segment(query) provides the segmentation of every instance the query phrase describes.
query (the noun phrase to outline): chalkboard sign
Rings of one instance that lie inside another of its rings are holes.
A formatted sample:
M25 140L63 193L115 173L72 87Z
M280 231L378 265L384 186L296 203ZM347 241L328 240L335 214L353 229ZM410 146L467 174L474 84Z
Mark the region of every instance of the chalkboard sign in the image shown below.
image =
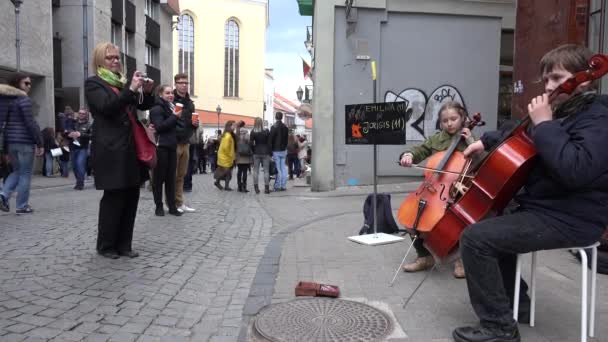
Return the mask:
M346 144L358 144L401 145L406 143L406 114L407 106L405 102L389 102L387 103L357 104L345 106L345 130Z

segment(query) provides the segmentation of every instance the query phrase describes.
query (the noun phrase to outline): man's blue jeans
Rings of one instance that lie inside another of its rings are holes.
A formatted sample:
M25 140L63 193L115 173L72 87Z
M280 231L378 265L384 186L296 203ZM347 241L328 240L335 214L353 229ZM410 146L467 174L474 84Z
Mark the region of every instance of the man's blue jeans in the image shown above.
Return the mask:
M84 181L86 173L86 169L88 153L87 149L83 148L77 149L72 148L71 153L71 158L73 169L74 174L76 179L76 185L80 185L80 186L84 185Z
M16 191L18 194L16 200L16 209L24 209L28 204L29 198L34 155L35 146L28 144L9 144L8 151L10 162L13 167L13 172L9 175L4 184L2 194L5 198L9 199L12 193Z
M275 162L277 170L277 176L274 186L274 190L281 189L285 189L287 182L287 174L288 172L286 162L286 151L273 151L273 159Z
M44 166L45 168L45 176L49 177L52 176L53 172L54 164L54 158L49 150L44 154L45 160Z

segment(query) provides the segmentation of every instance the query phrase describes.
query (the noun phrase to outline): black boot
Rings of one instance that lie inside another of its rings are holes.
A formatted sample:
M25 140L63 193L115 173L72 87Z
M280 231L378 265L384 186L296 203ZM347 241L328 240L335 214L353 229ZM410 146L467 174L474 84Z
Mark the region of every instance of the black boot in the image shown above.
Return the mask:
M453 337L456 342L520 342L521 338L516 325L515 327L503 329L498 328L494 329L490 329L482 327L462 327L458 328L453 331Z
M176 207L169 209L169 214L175 216L182 216L182 212L178 211Z
M266 194L270 194L270 190L269 185L265 185L265 188L264 193Z
M239 192L243 192L242 189L242 185L241 181L237 179L237 191Z
M219 190L223 190L223 187L221 185L219 180L216 180L214 183L214 184Z
M162 203L161 205L157 205L156 207L155 214L157 216L165 216L164 207L163 209Z
M246 193L250 192L247 189L247 183L245 182L243 183L242 184L242 192Z
M260 190L258 184L254 184L254 189L256 194L259 194L260 192Z
M224 190L227 191L233 191L233 189L229 187L229 182L227 179L225 182Z

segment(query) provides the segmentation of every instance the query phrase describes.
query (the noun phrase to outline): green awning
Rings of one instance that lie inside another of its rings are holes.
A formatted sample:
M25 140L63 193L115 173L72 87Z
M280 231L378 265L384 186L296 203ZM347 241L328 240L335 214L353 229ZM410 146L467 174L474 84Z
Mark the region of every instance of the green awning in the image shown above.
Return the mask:
M301 16L313 16L314 11L314 7L313 0L297 0L299 8L299 12Z

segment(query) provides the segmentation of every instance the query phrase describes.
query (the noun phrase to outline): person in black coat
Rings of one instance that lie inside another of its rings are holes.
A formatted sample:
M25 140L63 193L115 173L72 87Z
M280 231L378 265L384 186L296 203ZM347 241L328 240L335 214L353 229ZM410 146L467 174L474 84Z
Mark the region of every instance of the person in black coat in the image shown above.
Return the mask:
M255 193L259 195L259 173L260 165L262 165L264 173L265 195L270 193L269 183L270 181L270 160L272 153L269 143L269 138L270 134L269 130L264 128L262 118L257 117L254 122L254 126L250 138L250 143L252 148L254 165L253 168L253 180Z
M154 125L157 136L157 164L154 170L153 189L154 199L156 206L155 214L158 216L165 216L162 199L162 187L164 182L167 204L170 215L181 216L181 212L177 210L175 198L175 185L177 156L176 151L177 144L176 131L177 120L180 114L175 112L173 102L174 96L172 88L166 84L159 87L156 105L150 111L150 121Z
M98 227L97 252L105 257L116 259L120 256L137 257L138 253L132 250L131 245L134 225L139 199L141 183L148 178L148 169L138 160L131 122L129 116L137 120L136 109L147 110L154 104L154 97L152 93L153 82L146 79L141 72L135 71L129 85L122 74L119 48L110 43L99 43L94 50L92 67L96 75L85 80L85 96L94 119L91 149L96 189L105 191L100 202Z

